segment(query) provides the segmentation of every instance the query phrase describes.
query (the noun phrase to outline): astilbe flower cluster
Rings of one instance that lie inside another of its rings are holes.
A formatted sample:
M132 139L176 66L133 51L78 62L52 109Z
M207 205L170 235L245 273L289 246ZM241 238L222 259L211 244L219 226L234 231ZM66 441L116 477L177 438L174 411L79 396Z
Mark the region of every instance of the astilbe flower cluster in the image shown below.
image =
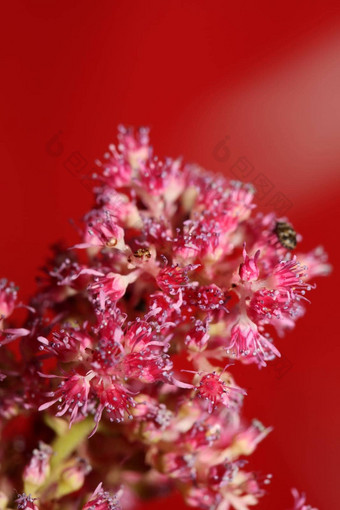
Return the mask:
M314 278L330 271L322 248L306 254L291 249L278 234L277 225L285 225L287 219L255 212L253 186L234 182L178 160L156 158L150 145L147 128L136 132L120 128L118 146L110 146L94 177L96 202L80 228L80 242L71 249L57 247L29 307L18 304L17 288L3 280L0 284L1 381L0 385L1 447L0 508L61 509L111 510L130 507L138 500L165 494L174 487L181 491L187 504L209 510L245 510L258 502L271 478L247 470L247 458L270 430L256 420L247 424L240 415L245 392L233 379L231 364L240 363L265 367L281 354L278 339L304 314L307 292L313 288ZM306 509L305 499L294 492L295 509ZM106 491L120 491L115 497Z

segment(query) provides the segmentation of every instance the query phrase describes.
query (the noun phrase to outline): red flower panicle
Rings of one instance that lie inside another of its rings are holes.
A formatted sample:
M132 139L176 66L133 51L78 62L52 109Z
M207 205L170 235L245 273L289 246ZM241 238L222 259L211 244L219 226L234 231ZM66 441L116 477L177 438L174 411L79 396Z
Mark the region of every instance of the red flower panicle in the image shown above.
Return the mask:
M160 494L175 486L181 491L187 504L209 510L245 510L257 503L270 479L250 472L244 459L271 430L255 420L249 426L241 416L242 402L246 392L233 382L229 360L264 367L280 355L278 338L293 327L308 303L306 295L315 286L311 280L330 271L325 252L320 248L303 255L295 246L299 237L285 219L256 212L253 187L218 176L178 160L160 160L153 153L147 129L136 131L120 127L118 146L111 145L95 175L95 206L85 217L80 241L70 250L57 249L22 324L13 319L18 290L4 280L0 280L0 341L2 352L0 367L0 387L2 426L7 430L17 415L22 414L32 420L23 448L25 461L20 464L25 485L36 492L32 496L20 495L17 500L19 509L51 508L58 499L65 498L65 508L76 509L89 492L93 480L101 480L110 488L124 487L123 509L129 507L140 494ZM82 509L116 510L119 502L100 486ZM18 479L12 467L6 459L3 470L5 496L9 501ZM295 510L306 510L305 499L296 495ZM10 458L7 441L3 441L0 448L1 458ZM15 356L6 345L19 338L20 345ZM61 453L54 450L65 434L65 446ZM53 428L56 437L51 445L47 425ZM79 473L71 484L65 473ZM79 457L87 467L79 472ZM188 370L181 371L181 359ZM89 464L94 468L88 478Z

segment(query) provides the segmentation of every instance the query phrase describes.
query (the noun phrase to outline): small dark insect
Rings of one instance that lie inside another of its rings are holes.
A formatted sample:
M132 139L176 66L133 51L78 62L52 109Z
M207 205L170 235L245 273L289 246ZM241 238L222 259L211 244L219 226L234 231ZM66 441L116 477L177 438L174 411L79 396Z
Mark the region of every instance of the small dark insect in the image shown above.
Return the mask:
M144 258L142 257L150 258L151 256L151 255L150 251L146 248L140 248L136 251L134 252L134 256L137 258Z
M294 249L296 247L297 241L296 237L296 233L292 226L285 222L277 222L274 231L277 236L279 241L282 246L290 250Z

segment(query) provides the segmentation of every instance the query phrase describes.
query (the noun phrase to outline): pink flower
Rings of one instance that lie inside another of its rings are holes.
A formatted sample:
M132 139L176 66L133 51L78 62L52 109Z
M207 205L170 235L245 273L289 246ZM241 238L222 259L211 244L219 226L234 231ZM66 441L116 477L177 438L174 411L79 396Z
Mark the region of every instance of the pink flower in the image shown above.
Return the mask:
M65 362L80 360L86 355L86 350L91 346L92 342L91 338L83 331L79 328L78 329L71 328L66 325L58 331L52 332L50 340L42 336L38 336L38 340L41 344L40 349L48 351L53 355L57 356L61 360Z
M125 357L122 364L124 373L126 378L133 378L141 381L145 383L153 383L157 381L169 381L173 365L168 355L164 353L153 353L151 349L144 349L146 350L127 354Z
M151 325L145 321L137 320L129 325L127 330L124 336L124 343L127 348L131 351L138 352L142 351L151 343L153 336L153 331Z
M103 490L101 482L95 490L92 495L89 501L83 506L82 510L119 510L120 508L119 503L119 499L120 493L117 495L112 495L108 492Z
M322 246L319 246L312 251L306 254L297 255L302 265L307 267L307 270L305 276L308 280L314 279L315 277L322 276L326 276L330 274L332 267L328 262L328 258Z
M300 297L304 295L306 290L310 290L311 286L305 283L304 279L307 275L307 267L300 264L295 257L288 261L281 261L273 270L272 277L272 284L274 288L282 292L287 293L288 298L294 299L296 296Z
M209 340L208 325L207 320L205 323L200 319L196 319L192 328L190 329L185 338L185 342L189 349L200 351L205 349Z
M246 463L246 461L240 461L231 462L227 461L210 467L208 477L209 477L209 481L212 486L216 485L220 487L231 482L234 478L241 467L242 468Z
M110 421L122 422L127 416L130 416L130 408L134 407L135 403L132 397L130 391L119 384L111 383L106 388L102 382L96 388L96 392L99 397L100 402L97 411L95 419L97 426L105 409L108 414Z
M13 341L18 338L29 335L30 334L30 330L26 328L8 327L5 326L5 321L10 317L14 310L16 306L17 296L17 289L13 283L9 283L6 279L1 279L0 282L0 346L3 346Z
M158 285L165 293L172 294L176 294L179 288L188 284L189 280L188 272L192 271L200 266L189 265L182 268L177 265L175 266L166 266L160 270L158 275L156 279Z
M250 455L256 448L259 443L272 431L272 427L265 427L258 420L254 419L251 425L245 429L238 432L233 440L233 444L232 448L233 452L239 455Z
M257 362L261 365L265 366L268 359L274 355L280 357L280 353L272 343L260 333L256 325L252 321L245 317L242 317L231 329L230 343L227 346L227 352L233 357L239 358L243 357L248 361L253 361Z
M0 332L0 346L5 345L17 339L18 338L26 336L30 334L30 330L26 328L7 328L1 331Z
M111 301L115 302L123 297L129 284L133 283L138 277L140 272L137 270L125 275L121 275L116 273L110 272L105 275L96 277L94 283L89 285L89 290L96 294L98 293L100 306L103 311L105 308L105 301L108 297Z
M292 509L290 510L317 510L317 509L306 504L306 498L305 494L301 494L301 496L298 492L296 488L292 489L292 494L294 498L294 505Z
M138 168L140 164L148 159L152 152L151 148L149 145L149 129L144 127L135 132L132 128L127 128L120 125L118 137L119 143L118 149L131 166L133 168Z
M231 396L233 393L246 394L246 392L240 388L234 386L230 386L226 384L224 374L219 375L215 372L211 372L202 376L198 385L196 391L197 396L207 401L209 408L209 413L211 413L215 407L219 404L225 405L227 407L231 405Z
M1 326L3 320L8 317L13 313L15 306L17 298L17 288L13 283L9 283L6 279L1 279L0 282L0 330Z
M92 218L88 218L87 227L87 231L85 235L85 242L75 245L75 248L81 248L100 247L113 248L119 250L125 250L126 248L124 240L124 230L120 226L116 224L114 218L110 215L109 211L104 211L100 214L96 213Z
M20 494L18 494L18 496L16 500L18 510L39 510L38 506L35 504L36 498L34 498L30 495L27 495L24 493Z
M56 397L51 400L43 404L39 408L40 411L45 410L57 402L59 402L57 416L63 416L66 412L70 412L70 425L78 419L79 415L86 416L90 389L90 381L96 375L92 372L90 372L84 376L79 374L75 374L68 378L64 377L58 388L55 392L51 392L48 396Z

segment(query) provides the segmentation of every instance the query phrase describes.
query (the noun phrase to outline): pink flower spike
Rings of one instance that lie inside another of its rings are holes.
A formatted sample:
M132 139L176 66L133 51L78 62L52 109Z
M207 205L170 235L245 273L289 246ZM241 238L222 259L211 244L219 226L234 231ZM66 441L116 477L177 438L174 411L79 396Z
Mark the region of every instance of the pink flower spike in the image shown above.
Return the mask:
M6 437L0 444L0 509L16 508L11 494L15 487L31 493L18 495L18 510L79 510L118 510L119 494L106 492L99 480L111 490L124 485L123 510L139 507L140 499L165 495L173 489L182 493L185 503L205 510L249 510L258 504L272 476L253 472L242 457L251 455L270 430L241 412L246 392L235 383L228 367L237 361L260 369L281 356L275 345L306 311L306 292L315 287L313 278L330 272L326 254L320 248L306 254L294 251L301 239L287 218L254 211L254 187L182 162L181 158L159 160L149 143L148 129L119 128L118 145L111 144L93 177L95 181L93 206L83 219L77 244L69 249L58 242L40 277L28 310L18 310L17 288L0 278L0 426ZM304 495L294 490L294 510L311 510ZM289 359L278 362L280 374L290 368ZM238 169L249 175L247 161L243 158ZM99 428L97 436L88 441L88 420L92 437ZM229 155L223 139L222 156ZM64 434L66 426L73 428Z

